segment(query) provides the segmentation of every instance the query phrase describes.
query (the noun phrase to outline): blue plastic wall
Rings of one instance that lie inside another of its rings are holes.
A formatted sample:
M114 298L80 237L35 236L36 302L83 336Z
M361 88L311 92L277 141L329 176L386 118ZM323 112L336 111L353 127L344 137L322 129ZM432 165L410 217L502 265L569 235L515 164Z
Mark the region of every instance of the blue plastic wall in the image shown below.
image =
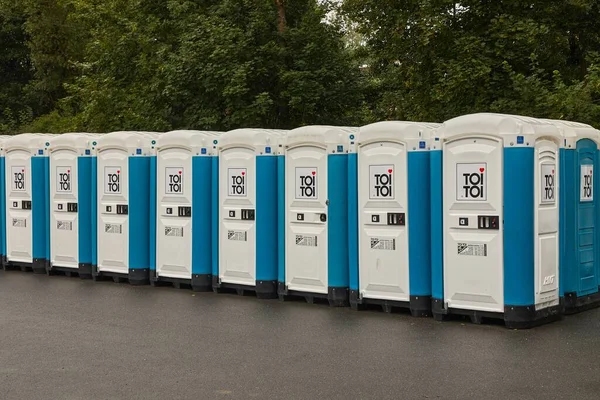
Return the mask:
M442 150L431 150L429 154L430 156L430 205L431 253L431 275L432 297L438 300L444 300L444 287L443 262L444 258L443 237L443 154Z
M261 281L276 281L278 278L278 255L277 251L278 241L278 225L277 221L278 213L277 209L278 201L278 192L277 188L278 174L277 157L270 155L256 156L256 167L257 171L256 184L256 271L256 280Z
M156 271L156 254L157 232L157 161L157 157L154 156L150 158L149 185L149 269L152 273Z
M92 198L91 207L91 245L92 265L97 267L97 217L98 219L97 210L97 157L93 156L95 157L91 157L91 200Z
M327 159L328 167L328 197L329 201L328 212L328 286L331 288L349 288L348 219L348 154L330 154Z
M282 155L277 155L277 184L278 188L277 201L278 235L278 239L277 243L278 249L278 280L280 284L285 284L285 239L286 231L285 214L286 210L285 199L285 157Z
M192 158L192 257L192 275L211 275L212 271L212 246L213 242L218 240L212 236L212 219L218 219L218 215L214 215L212 211L212 175L213 157L201 156L196 156Z
M49 260L50 256L49 229L49 198L49 158L46 156L36 156L31 158L32 205L32 254L34 259L38 259Z
M6 182L5 157L0 157L0 256L5 257L7 253L6 244L6 186L5 188Z
M350 290L359 291L359 246L358 199L358 156L355 152L348 155L348 240L349 256L348 260L349 264L349 286Z
M142 269L149 268L150 262L150 253L149 249L150 243L150 169L151 159L156 157L142 156L129 157L129 235L129 269Z
M92 157L78 157L77 164L78 180L77 184L78 192L78 244L79 263L92 264L92 187Z
M504 148L503 182L504 188L504 222L503 237L504 245L503 249L504 257L504 298L505 306L529 306L535 304L534 265L534 206L535 202L534 183L534 148Z
M431 236L430 229L431 225L430 194L431 189L429 185L430 173L430 152L409 152L407 161L408 185L408 212L407 216L408 226L409 266L410 296L428 296L432 295L431 254Z
M211 244L212 248L212 273L213 277L219 277L219 157L212 157L212 180L211 189L212 197L211 206L213 218L211 224L211 234L214 239Z

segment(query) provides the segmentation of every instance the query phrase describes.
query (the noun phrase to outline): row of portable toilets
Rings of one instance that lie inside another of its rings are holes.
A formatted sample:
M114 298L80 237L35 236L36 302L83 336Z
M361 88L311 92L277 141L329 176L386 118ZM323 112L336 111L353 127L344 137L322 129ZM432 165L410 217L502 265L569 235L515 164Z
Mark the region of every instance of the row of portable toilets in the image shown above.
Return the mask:
M35 273L78 272L81 277L127 279L133 284L168 282L191 285L195 291L253 290L259 298L298 296L327 299L331 305L361 308L369 304L409 308L414 316L463 314L478 322L484 317L502 318L508 327L526 327L556 319L562 314L588 308L599 302L599 239L595 227L600 216L595 168L599 160L600 132L585 124L497 114L475 114L456 118L441 124L405 122L381 122L358 129L326 126L309 126L288 131L243 129L228 132L178 131L165 133L121 132L106 134L22 135L1 138L0 181L1 231L2 265L33 269Z

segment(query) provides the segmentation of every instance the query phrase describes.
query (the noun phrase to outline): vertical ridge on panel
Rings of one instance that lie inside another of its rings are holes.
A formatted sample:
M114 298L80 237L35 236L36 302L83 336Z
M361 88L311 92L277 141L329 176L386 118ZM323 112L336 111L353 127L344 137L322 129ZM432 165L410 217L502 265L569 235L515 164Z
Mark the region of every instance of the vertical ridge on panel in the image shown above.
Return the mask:
M211 257L213 242L217 239L212 236L212 220L216 218L211 211L213 181L212 170L213 157L206 157L194 156L192 160L192 239L192 276L197 275L212 275L212 255Z
M359 291L359 250L358 235L359 231L358 222L358 154L352 152L348 156L348 242L349 288L352 291Z
M278 241L277 230L277 161L276 157L270 156L256 156L257 177L256 184L256 281L271 281L275 282L277 279L277 245Z
M149 249L149 262L148 266L150 271L156 271L156 259L157 255L156 251L157 233L156 221L157 215L157 189L156 185L157 173L157 158L153 156L149 161L150 168L149 175Z
M344 154L328 155L328 198L329 202L328 211L328 284L329 288L348 288L349 282L348 259L348 189L347 185L348 163L348 156Z
M79 227L78 231L79 235L78 251L80 264L92 264L92 258L92 196L91 182L92 164L91 157L78 157L77 161L78 199L79 204L77 209L79 222Z
M95 267L97 266L97 218L98 218L97 211L97 159L95 156L91 158L91 224L91 248L92 266Z
M219 276L219 214L219 156L212 157L212 174L211 195L212 199L211 204L212 217L211 221L212 253L212 272L213 278Z
M442 171L443 155L441 150L432 150L430 153L430 201L431 207L430 212L431 242L431 276L432 294L433 300L442 303L438 306L443 308L444 292L443 259L444 255L443 240L443 175Z
M286 211L285 198L285 156L277 155L277 208L278 230L277 236L278 258L278 278L279 284L285 286L285 236L286 232L285 215Z

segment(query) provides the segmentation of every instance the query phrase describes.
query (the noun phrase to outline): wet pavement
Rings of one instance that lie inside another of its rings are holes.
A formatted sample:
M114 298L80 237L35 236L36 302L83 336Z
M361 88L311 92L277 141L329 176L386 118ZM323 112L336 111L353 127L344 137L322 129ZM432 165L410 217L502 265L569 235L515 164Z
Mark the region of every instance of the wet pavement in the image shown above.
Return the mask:
M439 323L429 319L416 319L402 313L387 314L372 310L360 312L301 302L282 302L225 294L194 294L190 291L171 288L133 287L128 285L10 271L0 274L0 399L254 399L518 399L600 399L600 310L592 310L534 330L514 331L495 325L478 325L457 321Z

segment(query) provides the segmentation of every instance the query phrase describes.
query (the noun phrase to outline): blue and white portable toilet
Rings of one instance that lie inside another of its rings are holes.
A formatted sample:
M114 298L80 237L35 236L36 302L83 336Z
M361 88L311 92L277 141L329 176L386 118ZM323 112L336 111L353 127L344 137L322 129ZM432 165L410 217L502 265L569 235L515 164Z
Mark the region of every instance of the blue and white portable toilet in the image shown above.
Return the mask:
M219 215L218 225L213 234L219 239L213 254L213 288L216 293L224 289L236 289L241 295L245 290L254 291L258 298L277 298L278 225L277 220L278 181L277 170L279 145L285 131L258 129L239 129L224 133L219 141L218 180L213 180L213 192L218 194L218 199L214 203L214 215Z
M96 224L93 228L96 233L93 246L92 275L95 280L105 276L111 277L116 281L127 279L133 285L149 283L150 255L150 221L156 217L150 211L151 195L151 165L156 162L155 147L158 134L134 132L113 132L102 136L92 143L97 155L93 160L93 175L96 179L93 195L96 199L96 208L91 211L96 214L93 218Z
M439 131L439 137L434 140L431 153L432 195L432 280L434 317L440 321L446 314L461 314L470 316L473 322L481 322L482 317L503 318L507 327L524 328L559 318L561 314L559 287L559 150L562 144L561 134L555 125L532 118L518 116L482 113L458 117L445 122Z
M351 135L358 135L358 129L327 126L307 126L290 131L287 135L285 149L285 165L280 174L285 176L285 197L280 199L280 219L285 222L285 234L282 238L283 242L279 247L285 250L281 257L279 275L279 297L284 300L288 296L300 296L311 302L316 298L326 298L331 306L347 306L349 301L348 194L348 154Z
M6 261L6 190L5 186L6 182L5 161L5 141L11 138L11 136L5 135L0 135L0 268L4 268Z
M561 295L564 299L565 313L572 313L600 305L600 258L597 228L600 221L598 194L599 180L598 173L598 152L600 140L600 132L589 125L568 121L546 120L557 126L563 136L564 147L560 151L560 210L561 214L560 229L560 283Z
M155 178L156 182L154 199L157 203L155 210L155 244L150 247L156 249L154 256L155 262L151 264L150 278L153 285L159 282L169 282L177 287L183 284L190 285L194 291L212 291L212 220L218 217L213 215L212 193L213 166L216 166L217 146L220 133L204 131L180 130L164 133L158 139L156 145L157 154Z
M36 273L46 273L49 257L49 192L48 171L49 166L47 137L40 134L22 134L13 137L4 142L5 157L6 221L6 265L26 269L30 268Z
M413 316L431 316L430 199L430 170L429 149L432 132L441 125L437 124L410 122L380 122L361 128L357 139L351 136L349 177L350 181L349 215L350 221L350 304L355 310L369 304L379 304L389 313L392 307L409 308Z
M60 271L67 274L76 273L82 278L92 279L92 202L96 200L92 198L92 144L97 136L84 133L67 133L48 139L50 196L50 262L48 266L48 274Z

